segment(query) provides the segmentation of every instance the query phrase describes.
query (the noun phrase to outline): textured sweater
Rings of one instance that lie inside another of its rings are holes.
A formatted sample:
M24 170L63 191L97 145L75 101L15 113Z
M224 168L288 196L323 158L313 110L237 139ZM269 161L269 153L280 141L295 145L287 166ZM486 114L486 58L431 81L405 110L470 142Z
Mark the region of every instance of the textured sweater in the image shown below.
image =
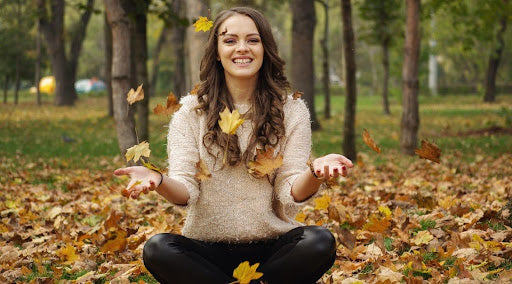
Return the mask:
M299 206L304 203L295 202L291 194L291 188L294 180L308 168L307 163L311 149L311 133L309 112L303 100L288 97L283 107L284 115L285 134L276 149L283 157L283 165L273 173L271 178L256 178L251 175L244 163L232 166L227 165L222 169L222 149L214 145L213 150L221 154L216 160L209 154L203 143L203 137L207 130L205 114L198 114L194 108L198 104L197 96L189 95L181 99L182 106L174 115L169 125L167 150L169 157L169 177L182 183L189 192L190 198L187 204L188 212L182 234L187 237L210 242L246 242L269 239L273 239L300 225L294 218ZM252 122L246 119L237 131L241 153L246 150L252 130ZM211 173L211 177L201 181L195 180L196 164L201 158ZM250 105L235 105L241 114L248 111Z

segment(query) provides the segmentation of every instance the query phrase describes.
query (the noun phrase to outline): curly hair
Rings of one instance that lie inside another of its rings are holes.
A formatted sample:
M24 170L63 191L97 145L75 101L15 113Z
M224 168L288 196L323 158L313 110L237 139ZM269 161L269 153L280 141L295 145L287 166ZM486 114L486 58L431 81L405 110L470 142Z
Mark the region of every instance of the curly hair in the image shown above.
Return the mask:
M199 104L196 110L207 113L207 131L203 138L203 143L210 155L217 157L212 150L213 144L223 148L228 145L226 160L227 164L233 166L243 162L247 165L248 161L254 157L255 148L264 148L268 145L275 147L285 134L283 106L286 98L287 90L291 87L283 71L285 62L279 57L276 43L272 34L270 25L263 15L257 10L246 7L235 7L219 13L210 32L205 52L200 65L200 82L197 92ZM253 132L246 151L241 153L237 135L228 135L222 132L217 122L220 118L219 113L228 107L231 112L234 108L234 103L227 89L224 73L224 69L221 62L217 60L218 54L217 46L220 26L226 19L237 14L244 15L250 17L256 25L261 38L264 50L263 62L259 71L255 97L252 101L250 116L253 123Z

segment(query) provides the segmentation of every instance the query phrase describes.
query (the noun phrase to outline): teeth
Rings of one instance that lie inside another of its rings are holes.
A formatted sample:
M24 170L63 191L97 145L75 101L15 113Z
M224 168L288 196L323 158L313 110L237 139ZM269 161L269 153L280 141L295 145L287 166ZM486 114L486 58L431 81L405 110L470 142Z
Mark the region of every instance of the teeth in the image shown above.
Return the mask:
M251 62L253 60L249 59L236 59L235 58L234 63L239 64L246 64Z

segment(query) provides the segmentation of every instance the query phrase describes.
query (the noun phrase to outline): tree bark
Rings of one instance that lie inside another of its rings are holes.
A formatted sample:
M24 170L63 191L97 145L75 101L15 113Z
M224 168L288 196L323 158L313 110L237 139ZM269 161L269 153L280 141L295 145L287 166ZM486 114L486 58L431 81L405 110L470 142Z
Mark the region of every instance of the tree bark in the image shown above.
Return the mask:
M194 27L191 24L187 29L187 39L189 59L189 71L190 77L187 79L189 87L193 86L199 82L200 64L204 51L204 47L207 41L208 33L202 32L196 32ZM208 0L185 0L186 5L187 17L191 22L197 20L201 16L208 16Z
M124 155L127 149L137 143L137 139L135 131L135 125L132 108L130 108L126 99L126 95L130 88L131 84L131 60L126 60L131 57L130 34L130 23L128 17L121 3L122 0L105 0L105 6L107 13L107 18L112 30L112 39L113 52L112 63L112 84L114 108L114 118L116 122L116 128L119 147L121 154Z
M357 156L355 141L356 100L357 96L356 81L355 44L352 23L351 0L342 0L341 2L343 29L344 57L345 59L345 80L346 90L345 111L344 120L343 143L342 147L344 155L348 158L355 161Z
M144 99L136 103L137 115L137 128L140 141L149 141L149 104L151 91L151 87L149 81L147 67L147 12L149 4L149 0L142 1L138 0L136 3L135 18L135 57L134 55L136 74L136 78L137 84L143 84L145 93Z
M316 21L315 9L313 0L297 0L291 5L293 17L292 24L292 51L291 74L291 81L293 88L298 90L304 93L303 97L308 106L312 123L312 130L317 130L321 128L316 116L314 100L314 69L313 54L314 32Z
M401 150L404 154L413 155L417 145L417 134L420 122L419 113L418 94L419 90L418 71L419 66L420 38L419 24L420 20L420 0L406 0L406 28L404 50L404 59L402 73L402 108L401 131Z
M108 109L108 116L113 118L114 114L113 103L112 79L112 31L107 18L107 14L105 11L104 18L104 25L105 47L105 81L107 93Z
M175 95L179 98L187 93L186 79L185 62L185 48L184 43L186 40L186 27L181 24L177 21L175 21L171 36L171 40L173 43L173 49L174 57L176 61L173 76L173 82ZM181 18L184 13L184 5L183 0L175 0L173 4L174 9Z
M322 50L323 56L323 61L322 65L323 71L322 80L324 92L324 117L328 120L331 116L330 89L329 66L329 51L328 47L329 29L329 9L328 4L324 1L319 1L323 6L325 15L324 24L324 31L323 38L320 42Z
M381 44L382 48L382 53L383 75L382 97L383 101L383 110L384 114L388 115L392 114L390 112L388 96L389 71L389 42L390 42L389 38L387 38L383 40Z
M488 69L486 76L486 86L485 91L484 102L495 102L496 84L496 79L499 66L501 58L504 48L505 44L503 36L506 30L507 24L507 17L503 15L500 21L500 27L496 35L497 44L496 48L492 51L489 57Z

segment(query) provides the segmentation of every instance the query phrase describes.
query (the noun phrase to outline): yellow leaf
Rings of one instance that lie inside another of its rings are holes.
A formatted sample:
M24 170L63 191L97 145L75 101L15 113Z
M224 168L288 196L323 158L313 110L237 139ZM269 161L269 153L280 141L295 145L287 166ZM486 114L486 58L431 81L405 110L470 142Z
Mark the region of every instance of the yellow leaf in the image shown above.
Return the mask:
M175 96L172 92L170 92L167 97L166 108L162 105L158 104L153 110L153 112L157 115L168 115L172 114L178 110L182 106L178 102L177 98Z
M240 119L240 115L237 109L232 112L231 113L227 107L226 107L223 112L219 113L221 119L218 122L220 127L223 132L229 135L235 134L238 127L242 124L244 120Z
M200 84L196 84L196 86L195 84L193 88L189 93L192 95L197 95L197 94Z
M328 208L330 203L331 199L329 195L323 195L322 197L318 197L314 199L315 205L315 209L318 210L324 210Z
M415 238L414 238L410 241L416 245L427 244L433 239L433 235L428 231L424 230L424 231L419 231Z
M205 180L211 177L211 174L206 165L202 159L201 159L196 163L196 167L197 171L195 177L197 179L203 181L201 180Z
M63 247L58 250L56 252L59 257L65 261L64 264L70 264L80 258L80 256L76 254L75 247L69 244L65 246L67 247Z
M196 28L195 29L196 32L201 31L206 32L210 30L213 25L213 21L208 20L208 18L206 17L201 17L192 25Z
M415 150L415 153L421 158L427 159L437 163L440 163L440 159L441 151L440 149L436 144L423 140L421 142L421 148Z
M371 215L368 222L363 226L363 228L371 232L382 233L386 231L389 227L391 225L390 218L388 217L380 218L376 215Z
M378 208L379 212L386 216L387 217L391 216L392 214L391 209L390 211L389 207L385 206L379 206Z
M257 263L251 266L250 265L248 261L243 261L233 272L233 277L237 279L240 284L246 284L250 283L251 280L255 280L261 278L264 274L256 271L259 265L259 263Z
M363 129L363 141L372 149L376 152L380 154L381 153L381 149L378 146L370 136L369 132L365 129Z
M144 99L144 92L142 88L143 84L142 84L140 85L139 85L136 91L132 88L131 88L127 94L127 100L130 105L136 102Z
M144 167L145 167L154 171L156 171L162 174L163 174L163 171L159 168L152 164L153 163L146 162L143 160L141 160Z
M137 145L130 147L127 151L125 155L127 161L129 161L133 159L134 162L137 162L140 158L142 156L147 157L151 156L150 155L151 150L149 148L149 144L147 141L143 141Z
M105 244L104 243L100 250L102 252L113 252L120 251L125 249L127 244L126 232L122 230L119 230L116 235L115 239L108 240Z
M248 168L249 173L254 175L258 177L262 177L269 174L273 171L278 168L282 165L283 157L282 155L278 155L278 156L274 158L274 148L267 145L265 152L262 148L257 150L257 155L255 161L251 161L248 163L249 169Z
M295 220L301 223L304 223L307 216L307 215L302 212L300 212L295 216Z

